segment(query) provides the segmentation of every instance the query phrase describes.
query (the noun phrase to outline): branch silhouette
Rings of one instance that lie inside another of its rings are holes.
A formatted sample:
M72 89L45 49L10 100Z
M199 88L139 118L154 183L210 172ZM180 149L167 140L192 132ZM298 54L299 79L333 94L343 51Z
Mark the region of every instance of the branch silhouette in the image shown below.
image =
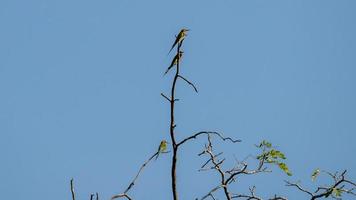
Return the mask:
M128 195L128 192L132 189L135 184L136 181L139 177L144 168L160 153L169 153L167 152L161 152L157 151L144 162L141 166L136 175L133 179L129 184L127 188L125 189L123 193L117 194L111 197L112 200L118 198L125 198L131 200L133 199Z
M74 184L74 182L73 184L74 180L73 177L70 181L70 187L72 196L72 200L75 200Z

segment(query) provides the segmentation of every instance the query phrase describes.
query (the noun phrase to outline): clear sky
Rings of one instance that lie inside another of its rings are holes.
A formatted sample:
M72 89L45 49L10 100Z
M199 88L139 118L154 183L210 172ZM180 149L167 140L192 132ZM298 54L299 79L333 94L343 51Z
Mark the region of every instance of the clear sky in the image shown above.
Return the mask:
M257 193L264 197L276 193L288 196L292 199L303 199L304 195L284 186L283 180L302 180L305 185L312 186L310 178L311 171L317 167L332 171L349 169L349 177L355 181L356 175L355 145L356 135L356 0L269 0L188 0L174 1L168 0L146 1L124 0L33 0L29 1L13 0L0 0L0 181L1 199L46 199L57 200L70 199L69 181L72 176L75 180L78 199L88 199L90 192L98 192L105 199L123 190L144 160L154 152L162 139L168 139L169 118L169 106L159 93L169 91L172 75L162 76L172 56L167 53L179 29L185 27L192 29L183 46L185 53L182 63L182 74L195 83L199 90L198 94L182 83L178 83L177 128L179 139L201 130L212 130L243 140L238 144L217 145L217 151L224 150L228 159L241 159L257 153L254 145L266 138L286 154L293 176L289 178L273 166L274 173L253 177L244 177L231 188L237 192L246 192L251 185L257 185ZM196 155L202 150L205 140L190 144L181 152L178 167L178 189L183 199L191 199L205 195L207 191L217 184L217 176L210 172L196 172L204 160ZM164 155L146 169L131 194L138 199L165 200L171 198L169 168L170 160L169 155Z

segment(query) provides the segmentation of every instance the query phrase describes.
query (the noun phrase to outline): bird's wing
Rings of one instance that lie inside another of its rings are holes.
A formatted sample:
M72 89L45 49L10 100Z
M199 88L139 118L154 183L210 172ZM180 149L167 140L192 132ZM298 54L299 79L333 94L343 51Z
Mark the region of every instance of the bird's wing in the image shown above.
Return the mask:
M176 39L171 48L168 54L172 51L175 46L176 46L180 39L179 34L177 38L176 36Z
M172 61L170 65L164 74L164 75L167 74L170 69L175 65L176 61L178 58L177 54Z

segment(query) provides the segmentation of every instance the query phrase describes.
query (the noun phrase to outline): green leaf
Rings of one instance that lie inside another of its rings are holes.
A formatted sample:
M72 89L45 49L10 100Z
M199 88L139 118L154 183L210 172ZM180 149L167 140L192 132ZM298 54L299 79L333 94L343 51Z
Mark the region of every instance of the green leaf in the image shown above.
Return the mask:
M281 162L279 163L278 164L279 168L285 172L288 176L292 176L292 174L289 169L287 165L285 163Z
M269 156L270 154L273 158L278 159L276 158L286 159L285 155L281 152L277 150L272 149L269 153Z
M265 140L264 140L257 146L260 148L266 147L267 148L271 148L272 146L273 145L269 142Z
M337 197L341 197L342 191L341 189L337 188L333 188L333 189L332 193Z
M262 141L262 145L268 148L271 148L272 146L273 145L269 142L264 140Z
M316 181L315 180L320 173L320 169L318 168L314 170L311 176L312 181Z
M265 154L266 153L262 153L262 154L257 156L256 158L259 160L262 160L264 158Z

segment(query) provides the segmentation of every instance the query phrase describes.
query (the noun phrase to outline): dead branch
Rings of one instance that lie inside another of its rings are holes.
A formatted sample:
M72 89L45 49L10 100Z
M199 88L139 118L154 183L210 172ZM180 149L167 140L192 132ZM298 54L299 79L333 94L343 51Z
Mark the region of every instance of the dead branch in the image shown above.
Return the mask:
M255 191L256 187L254 186L251 188L249 188L250 194L251 195L239 194L235 195L231 198L244 198L250 200L250 199L253 200L262 200L262 198L258 197L255 195Z
M212 197L210 198L215 199L213 193L218 190L223 186L219 185L213 188L213 189L209 191L209 193L201 198L201 200L203 200L209 197Z
M338 196L339 194L341 197L341 193L346 193L352 195L356 195L356 194L352 191L356 189L355 187L355 183L349 180L345 179L346 170L344 170L339 176L337 172L333 174L329 172L324 172L329 175L333 179L334 183L331 186L327 187L323 187L319 186L314 193L302 187L300 184L287 181L284 182L286 182L286 186L294 187L298 189L300 191L309 195L311 200L319 199L320 198L324 197L326 198L330 196L334 198L339 199ZM347 190L346 188L347 186L351 187ZM335 195L334 193L335 191L339 192Z
M70 185L72 197L72 200L75 200L74 184L74 180L73 177L70 181Z
M114 195L111 199L121 198L125 198L129 200L133 200L131 197L126 194L116 194L118 195Z
M237 194L232 197L233 198L239 199L238 198L249 200L264 200L260 197L256 196L255 191L256 187L254 186L251 188L249 188L250 193L249 195L243 194ZM273 198L269 198L268 200L288 200L287 198L275 195Z
M222 134L218 133L219 132L209 131L201 131L199 132L194 134L184 139L176 145L178 145L179 146L193 139L195 139L199 136L204 135L210 135L208 134L216 135L221 139L224 141L226 141L227 140L232 142L233 143L241 142L241 140L235 140L229 137L223 137Z
M165 98L166 100L170 102L171 101L165 94L161 93L161 96Z
M247 197L254 197L250 199L258 199L254 194L254 188L250 190L250 191L253 196L243 195L231 195L228 188L229 184L236 181L236 177L240 174L244 174L248 175L255 174L262 172L269 172L264 167L265 159L261 159L256 169L252 170L248 170L248 166L245 162L239 163L231 169L226 171L222 170L222 165L225 160L224 158L218 160L218 156L222 155L222 152L218 154L213 154L213 147L211 137L211 135L217 135L224 140L228 140L234 142L238 142L238 140L233 140L230 138L228 139L223 137L219 134L215 132L200 132L183 140L180 144L181 144L202 134L206 134L208 137L208 144L205 145L204 151L197 155L200 156L206 154L210 157L201 167L199 171L212 170L216 170L219 175L220 179L220 185L211 190L208 194L201 198L204 199L212 196L214 192L221 188L223 188L224 193L227 200L231 200L233 198L240 198L244 197L248 199ZM212 164L209 168L208 164Z
M185 81L187 83L192 86L196 93L198 93L198 91L195 85L191 82L182 76L180 75L178 75L178 77Z
M210 158L209 157L208 163L212 163L212 167L209 169L215 169L218 173L220 176L220 185L215 188L208 193L208 194L204 196L205 198L209 196L213 196L213 192L214 192L220 188L223 188L224 192L225 195L227 200L231 200L231 197L226 184L226 177L224 172L221 167L221 166L224 161L224 159L220 160L220 161L216 159L217 157L213 152L213 148L211 140L211 137L208 133L208 144L206 145L205 146L204 154L208 154ZM206 163L205 165L202 166L206 166Z
M158 155L159 152L157 150L157 152L153 154L150 158L143 163L133 180L129 183L128 187L124 190L124 192L120 194L115 195L110 199L122 198L126 198L130 200L132 199L131 197L127 195L127 194L132 187L134 186L136 181L143 170L146 166L154 157Z

